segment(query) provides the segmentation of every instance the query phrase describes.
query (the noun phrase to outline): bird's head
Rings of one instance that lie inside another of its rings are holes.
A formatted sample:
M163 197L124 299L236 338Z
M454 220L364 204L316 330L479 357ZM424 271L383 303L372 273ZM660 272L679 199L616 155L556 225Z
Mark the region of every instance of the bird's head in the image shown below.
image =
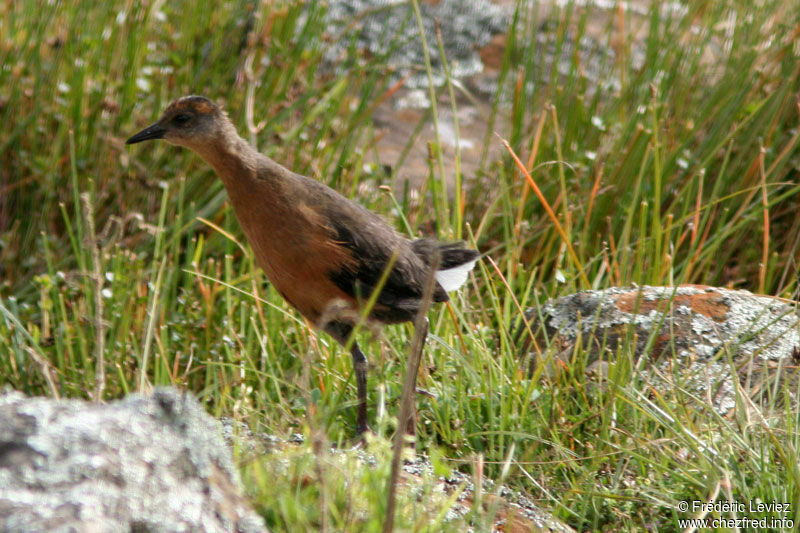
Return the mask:
M228 121L223 111L212 101L202 96L186 96L173 101L166 109L158 121L127 139L126 144L132 144L152 139L164 139L169 143L195 149L214 140L224 133L224 128Z

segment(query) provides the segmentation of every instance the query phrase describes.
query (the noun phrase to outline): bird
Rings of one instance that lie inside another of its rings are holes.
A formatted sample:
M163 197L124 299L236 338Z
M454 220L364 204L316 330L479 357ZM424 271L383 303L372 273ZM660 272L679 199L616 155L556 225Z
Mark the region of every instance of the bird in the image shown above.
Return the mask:
M355 339L350 339L362 311L375 290L379 290L367 319L379 325L413 321L423 302L423 289L434 267L435 281L431 302L448 302L448 293L463 285L480 256L479 251L467 248L463 242L443 242L428 238L409 239L402 235L380 216L349 199L317 180L291 171L260 152L239 135L235 126L221 106L203 96L192 95L179 98L170 103L156 122L127 139L127 145L158 139L192 150L210 165L224 184L237 219L254 253L257 263L278 293L315 327L326 332L343 346L350 346L357 389L356 431L359 436L369 429L367 417L367 359Z

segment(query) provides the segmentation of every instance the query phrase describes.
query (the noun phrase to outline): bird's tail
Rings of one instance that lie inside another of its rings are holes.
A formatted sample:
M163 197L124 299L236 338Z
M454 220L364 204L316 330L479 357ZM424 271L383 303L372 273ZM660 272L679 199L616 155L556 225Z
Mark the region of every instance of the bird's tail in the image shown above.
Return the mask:
M469 273L473 268L480 255L478 251L466 248L463 242L447 243L442 243L429 239L418 239L411 244L414 250L429 266L434 260L434 256L438 251L439 257L438 267L435 275L437 281L445 291L450 292L456 290L466 282Z

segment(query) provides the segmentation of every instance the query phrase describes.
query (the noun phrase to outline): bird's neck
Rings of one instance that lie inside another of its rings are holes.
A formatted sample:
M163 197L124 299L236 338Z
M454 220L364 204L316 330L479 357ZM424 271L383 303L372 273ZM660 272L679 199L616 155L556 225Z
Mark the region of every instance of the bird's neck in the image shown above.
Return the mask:
M250 144L239 136L232 124L227 124L226 131L210 144L192 147L215 171L224 184L236 212L243 226L247 226L251 217L246 213L258 211L264 216L275 217L275 224L279 224L280 217L285 217L288 204L285 200L287 180L291 180L292 173L268 157L260 153Z
M202 146L194 147L197 152L216 172L225 185L229 192L235 191L241 188L247 188L250 182L256 178L259 158L263 157L246 141L239 136L232 124L228 124L224 135L217 137L214 141Z

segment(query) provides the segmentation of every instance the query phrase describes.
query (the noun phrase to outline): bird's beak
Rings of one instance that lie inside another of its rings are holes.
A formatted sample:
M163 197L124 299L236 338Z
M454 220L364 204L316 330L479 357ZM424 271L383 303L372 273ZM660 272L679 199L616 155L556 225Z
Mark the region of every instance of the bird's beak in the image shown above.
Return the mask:
M166 130L160 123L156 123L137 133L128 139L127 138L126 144L133 144L152 139L160 139L164 137Z

